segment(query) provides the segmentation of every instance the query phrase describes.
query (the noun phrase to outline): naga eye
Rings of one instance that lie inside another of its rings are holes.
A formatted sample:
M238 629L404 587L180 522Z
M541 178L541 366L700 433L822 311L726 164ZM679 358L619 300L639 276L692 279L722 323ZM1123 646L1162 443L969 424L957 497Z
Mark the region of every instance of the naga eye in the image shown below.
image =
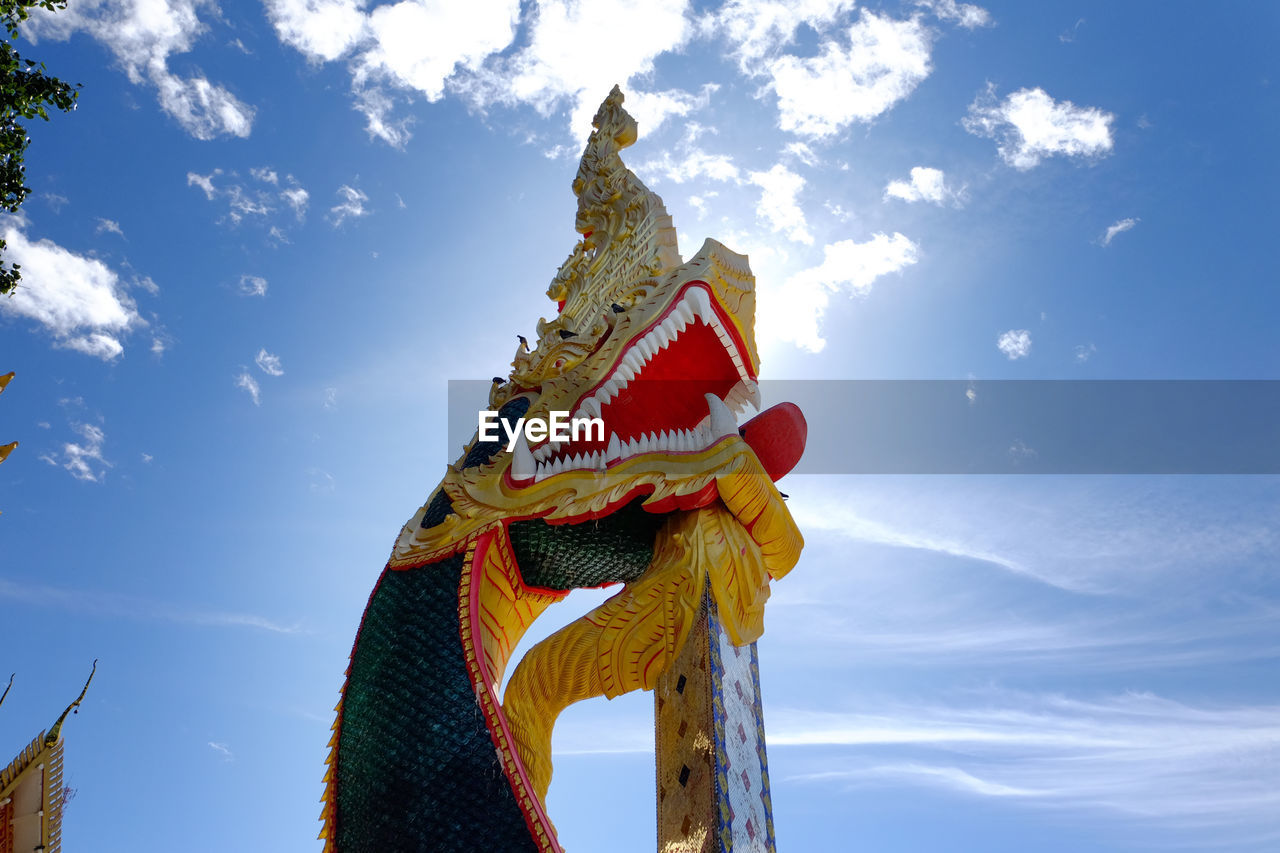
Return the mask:
M559 330L559 334L562 340L566 340L577 336L577 333L566 329Z

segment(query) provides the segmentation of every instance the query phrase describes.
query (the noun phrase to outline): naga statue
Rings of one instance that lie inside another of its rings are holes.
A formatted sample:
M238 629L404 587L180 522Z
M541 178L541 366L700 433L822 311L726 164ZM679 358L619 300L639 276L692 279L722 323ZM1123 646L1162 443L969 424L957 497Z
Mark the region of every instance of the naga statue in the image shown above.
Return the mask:
M531 430L494 442L478 431L436 491L402 528L362 617L333 728L322 817L325 851L482 851L556 853L562 849L544 804L551 777L551 729L560 710L581 699L655 688L712 610L726 648L749 647L750 674L771 578L780 578L796 564L804 542L774 482L794 466L803 449L807 429L798 407L781 403L739 426L734 413L758 402L754 279L744 258L711 239L686 263L678 255L675 231L661 201L622 163L618 152L635 141L637 129L616 86L598 110L572 188L578 200L575 228L581 237L547 291L560 310L554 319L538 321L536 347L520 341L509 377L494 379L488 405L505 424L547 422L555 412L602 420L605 432L530 442ZM573 589L624 584L613 597L529 650L499 692L513 650L532 621ZM675 772L682 787L691 773L687 763ZM684 675L670 694L686 691Z

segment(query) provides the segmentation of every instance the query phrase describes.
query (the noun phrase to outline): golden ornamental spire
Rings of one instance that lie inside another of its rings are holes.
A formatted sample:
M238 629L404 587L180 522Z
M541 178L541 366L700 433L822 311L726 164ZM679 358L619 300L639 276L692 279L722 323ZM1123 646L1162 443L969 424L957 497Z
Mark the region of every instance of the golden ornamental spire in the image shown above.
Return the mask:
M531 353L522 346L517 350L513 374L517 382L541 379L556 372L555 360L573 360L574 337L583 338L582 343L598 338L612 321L613 312L633 304L662 276L681 265L676 231L660 197L648 189L622 161L618 153L635 142L639 131L635 120L623 107L624 96L616 84L598 109L571 188L578 199L574 230L583 235L556 273L546 294L561 306L557 318L538 322L539 345Z

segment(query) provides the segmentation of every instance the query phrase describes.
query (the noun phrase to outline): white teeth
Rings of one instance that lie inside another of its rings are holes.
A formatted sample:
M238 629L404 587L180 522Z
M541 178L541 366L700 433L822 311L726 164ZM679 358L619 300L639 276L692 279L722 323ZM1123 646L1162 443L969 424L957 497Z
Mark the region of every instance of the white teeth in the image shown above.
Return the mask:
M610 437L604 458L606 462L611 462L621 458L621 444L615 432Z
M747 391L747 397L757 411L761 410L762 402L760 389L757 383L747 380L745 383Z
M637 341L634 346L635 350L639 352L645 362L651 360L655 351L650 345L648 336Z
M693 322L695 315L693 309L686 299L678 305L673 313L680 318L682 326Z
M721 400L714 394L709 393L704 396L707 402L710 416L710 429L713 440L737 433L737 425L733 415Z
M623 362L631 371L633 376L637 373L641 371L644 362L633 348L627 352L623 358Z
M650 340L651 346L655 346L660 349L665 347L669 344L670 336L662 326L658 326L651 330L646 337Z
M661 323L661 328L667 333L670 338L674 339L678 334L680 328L675 317L670 315Z
M511 474L514 480L523 482L533 478L536 473L535 463L523 431L522 431L518 436L512 452Z
M608 397L609 398L615 397L624 383L618 379L614 378L607 381L603 386L603 390L607 391Z
M703 288L697 286L688 288L686 298L695 313L705 319L708 319L714 316L711 306L709 295Z
M635 372L625 360L619 365L614 375L621 388L632 380L635 376Z
M600 403L593 397L583 401L578 411L574 416L576 418L586 418L599 417L600 411Z

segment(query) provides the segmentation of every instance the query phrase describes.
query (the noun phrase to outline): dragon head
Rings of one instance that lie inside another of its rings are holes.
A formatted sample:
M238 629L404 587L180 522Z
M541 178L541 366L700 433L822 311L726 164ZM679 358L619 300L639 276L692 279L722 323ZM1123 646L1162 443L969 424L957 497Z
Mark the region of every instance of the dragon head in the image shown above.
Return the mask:
M392 561L416 562L455 551L458 544L494 522L538 518L557 525L604 518L643 495L645 510L656 513L701 507L717 499L717 479L733 472L762 470L775 480L794 465L803 449L806 425L798 409L789 403L773 408L740 430L736 417L750 404L760 408L759 361L754 334L754 279L745 258L710 238L688 262L681 262L674 228L662 202L622 162L618 152L636 140L636 122L622 107L623 96L616 85L599 109L572 188L578 200L575 228L583 236L554 276L547 294L560 308L554 319L538 321L536 346L519 345L508 378L495 380L488 402L502 420L549 423L556 412L574 419L599 418L604 430L583 430L567 440L527 440L522 432L513 442L473 440L444 478L436 508L449 504L445 514L425 505L403 530Z

